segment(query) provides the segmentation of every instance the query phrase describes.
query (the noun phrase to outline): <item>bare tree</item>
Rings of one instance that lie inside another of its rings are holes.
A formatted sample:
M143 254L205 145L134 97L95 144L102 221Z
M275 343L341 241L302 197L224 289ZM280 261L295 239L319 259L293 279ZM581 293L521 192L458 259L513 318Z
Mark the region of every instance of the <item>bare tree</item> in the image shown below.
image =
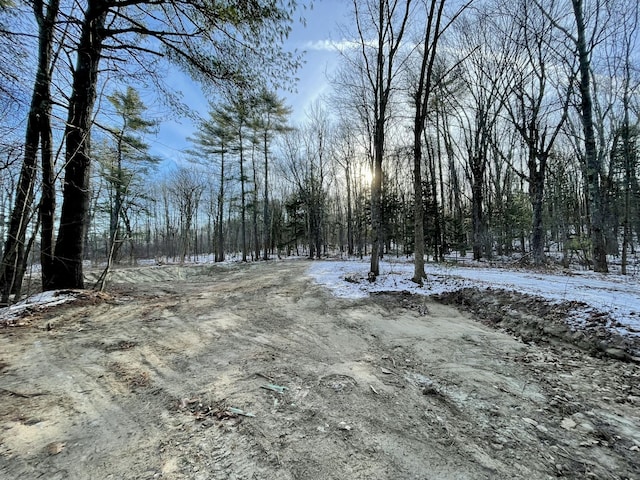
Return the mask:
M480 260L484 254L491 255L491 249L484 210L487 166L493 152L491 147L496 138L496 125L500 119L500 112L503 107L505 65L509 60L504 51L498 46L489 28L490 19L486 11L476 11L473 16L463 16L455 29L459 34L458 45L465 60L461 74L466 88L458 95L447 98L453 105L456 116L456 123L463 137L460 147L461 155L465 160L465 174L471 186L472 247L474 260Z
M417 76L411 87L413 114L413 173L414 213L414 274L412 280L421 285L426 277L424 267L424 255L425 249L424 230L423 178L422 173L423 151L423 137L431 107L430 102L431 94L434 89L436 81L444 81L444 74L438 80L434 76L434 70L440 38L449 25L467 8L470 2L463 5L454 13L450 21L442 24L445 5L445 0L424 0L423 5L425 20L425 26L419 47L419 65ZM436 176L432 174L432 179Z
M403 65L406 54L401 49L413 7L412 0L353 0L354 14L358 37L358 45L364 81L370 93L373 104L370 111L373 153L372 160L371 207L372 248L371 252L370 279L374 280L380 274L379 263L383 250L383 223L382 212L383 180L383 162L385 151L385 135L394 83Z
M640 76L637 71L638 31L640 24L640 7L636 1L622 0L611 5L610 15L615 18L618 26L617 30L608 43L610 44L607 64L610 78L614 79L611 90L617 94L619 106L614 124L613 140L611 150L611 164L609 168L609 177L613 177L616 172L620 177L621 186L618 193L623 197L617 201L621 204L622 243L621 250L621 273L625 276L628 272L628 256L632 243L632 201L634 194L638 195L638 165L640 161L640 111L633 112L634 93L640 86ZM618 233L617 223L613 229L614 235ZM610 180L609 185L614 182Z
M584 11L584 0L571 0L575 21L576 35L570 35L576 46L579 65L580 91L581 103L580 108L584 137L584 153L587 176L587 191L591 209L590 224L590 235L592 243L593 268L595 272L608 273L604 229L603 201L600 181L601 183L602 165L597 150L595 129L593 117L593 102L591 94L591 76L590 65L594 44L589 41Z
M323 252L326 233L326 212L328 183L331 169L327 163L332 159L328 144L331 137L326 111L316 103L308 113L308 121L297 129L283 133L281 149L283 160L281 167L285 177L293 186L295 190L291 197L292 215L304 213L306 239L309 247L309 258L320 258Z
M51 257L52 250L53 216L55 197L53 190L53 146L50 120L52 107L51 90L51 80L54 51L54 28L59 12L59 0L52 0L46 5L41 1L33 2L33 11L38 27L38 50L36 74L26 128L24 158L19 180L7 238L3 251L3 257L0 266L0 285L2 289L2 303L7 303L12 293L19 298L24 272L26 233L32 214L35 184L37 180L37 152L41 149L43 173L43 200L40 211L43 224L41 249L42 255L43 279L52 272Z
M354 178L356 167L356 147L353 129L347 120L343 119L336 129L333 141L334 146L333 151L334 158L333 159L338 166L343 169L345 182L346 198L346 230L347 254L350 256L354 254L354 217L353 208Z
M198 226L194 223L205 186L200 177L198 172L183 167L177 170L169 184L168 188L176 202L179 215L180 237L180 261L184 262L191 252L192 242L192 229Z
M605 15L604 6L608 1L591 4L583 0L571 0L569 6L562 2L546 2L542 0L534 0L535 4L553 24L556 29L563 34L566 41L560 44L569 44L569 50L566 54L566 61L571 65L577 62L577 72L579 99L579 111L582 134L582 154L584 161L586 184L586 192L589 208L589 235L591 242L592 263L594 271L604 273L608 272L607 254L605 239L605 206L603 197L602 180L603 170L602 157L599 153L594 114L594 104L592 90L592 60L597 46L607 34L609 20ZM570 21L565 12L570 8ZM584 10L591 7L588 11Z
M536 5L523 0L518 2L502 2L497 7L501 14L495 23L495 30L504 45L509 45L511 62L505 65L509 74L506 85L505 108L509 119L524 144L527 172L523 173L516 165L511 165L529 185L529 197L533 210L531 245L533 259L536 264L544 264L544 242L543 211L544 191L548 161L556 141L564 126L573 94L574 76L572 70L562 71L562 59L558 57L553 24Z

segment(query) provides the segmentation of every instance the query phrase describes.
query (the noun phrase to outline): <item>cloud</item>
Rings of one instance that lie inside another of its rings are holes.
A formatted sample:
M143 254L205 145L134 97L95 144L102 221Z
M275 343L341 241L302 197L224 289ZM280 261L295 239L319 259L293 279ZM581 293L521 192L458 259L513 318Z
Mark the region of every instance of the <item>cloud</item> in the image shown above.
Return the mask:
M356 48L360 45L358 41L343 39L338 41L326 39L324 40L318 40L308 41L304 44L303 48L308 51L326 51L330 52L343 51L348 49L352 49Z

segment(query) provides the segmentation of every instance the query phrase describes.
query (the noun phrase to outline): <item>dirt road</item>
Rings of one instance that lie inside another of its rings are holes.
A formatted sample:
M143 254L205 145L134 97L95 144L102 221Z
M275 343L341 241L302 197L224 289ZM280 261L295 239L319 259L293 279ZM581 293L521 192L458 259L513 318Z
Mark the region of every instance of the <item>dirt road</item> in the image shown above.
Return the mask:
M365 300L336 299L307 278L305 261L230 266L150 267L117 271L108 296L90 295L76 303L33 313L24 326L0 330L0 479L538 479L557 478L640 479L640 370L637 365L593 357L566 346L536 346L486 326L453 308L425 298L396 294L377 295Z

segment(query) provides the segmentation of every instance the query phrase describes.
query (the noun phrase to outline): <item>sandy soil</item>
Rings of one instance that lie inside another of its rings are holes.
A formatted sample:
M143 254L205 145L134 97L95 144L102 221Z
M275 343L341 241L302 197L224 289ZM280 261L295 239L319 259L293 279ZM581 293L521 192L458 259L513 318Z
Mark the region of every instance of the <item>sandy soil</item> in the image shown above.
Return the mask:
M74 303L31 313L21 326L0 329L0 479L538 479L557 478L640 479L640 369L636 363L596 357L565 342L544 342L544 334L525 338L479 322L470 314L431 299L400 294L379 294L365 300L337 299L305 277L306 261L230 266L148 267L115 272L109 295L83 295Z

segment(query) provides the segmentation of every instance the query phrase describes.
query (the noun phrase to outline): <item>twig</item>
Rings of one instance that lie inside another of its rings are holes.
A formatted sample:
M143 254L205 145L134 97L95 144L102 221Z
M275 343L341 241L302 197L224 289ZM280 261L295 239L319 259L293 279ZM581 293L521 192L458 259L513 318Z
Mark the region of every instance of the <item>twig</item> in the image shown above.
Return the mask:
M255 375L266 379L267 380L272 383L274 382L273 378L272 378L267 375L257 372L259 373L255 373Z
M396 368L396 364L395 359L391 356L386 355L381 358L386 359L392 360L391 361L392 363L394 368Z
M4 392L4 393L22 398L31 398L37 396L45 395L45 393L38 393L26 394L13 391L4 388L0 388L0 391Z

